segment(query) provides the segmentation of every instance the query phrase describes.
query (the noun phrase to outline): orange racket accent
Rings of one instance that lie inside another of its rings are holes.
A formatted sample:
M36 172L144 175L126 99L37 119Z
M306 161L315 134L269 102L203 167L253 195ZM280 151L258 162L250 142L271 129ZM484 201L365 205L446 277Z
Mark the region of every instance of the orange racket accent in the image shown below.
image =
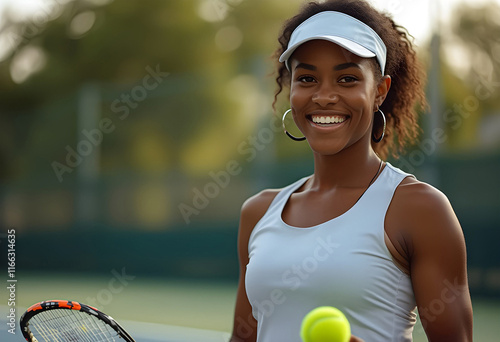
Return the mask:
M58 303L58 307L70 308L73 307L69 305L69 302L71 301L63 300L56 300L52 301L53 302L54 302ZM49 301L47 302L51 302L51 301Z
M55 302L57 302L59 303L59 307L72 309L76 310L80 310L81 308L80 304L78 302L72 301L59 300Z
M35 304L31 306L26 310L28 311L34 311L41 310L43 309L40 303L36 303L38 304Z

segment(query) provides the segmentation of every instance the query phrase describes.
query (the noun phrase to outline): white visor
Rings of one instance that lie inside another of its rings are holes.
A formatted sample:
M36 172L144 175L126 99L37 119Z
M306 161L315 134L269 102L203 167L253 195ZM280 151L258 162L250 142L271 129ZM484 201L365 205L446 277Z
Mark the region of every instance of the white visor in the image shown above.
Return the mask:
M279 62L284 62L288 70L291 70L288 61L294 50L307 41L319 39L330 41L361 57L367 58L376 57L381 68L382 74L384 76L387 49L383 41L372 28L357 19L343 13L332 11L325 11L312 16L299 25L292 33L287 49L279 58Z

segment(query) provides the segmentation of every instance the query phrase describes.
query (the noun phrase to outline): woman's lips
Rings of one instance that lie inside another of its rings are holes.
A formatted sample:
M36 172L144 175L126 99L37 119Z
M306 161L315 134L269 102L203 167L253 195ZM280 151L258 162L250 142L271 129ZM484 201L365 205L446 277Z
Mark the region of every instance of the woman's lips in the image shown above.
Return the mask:
M341 126L350 118L348 115L330 114L312 114L307 116L308 120L313 127L322 128L337 128Z
M310 116L310 120L315 123L318 124L338 124L342 123L347 120L347 116L335 115L324 115L316 114Z

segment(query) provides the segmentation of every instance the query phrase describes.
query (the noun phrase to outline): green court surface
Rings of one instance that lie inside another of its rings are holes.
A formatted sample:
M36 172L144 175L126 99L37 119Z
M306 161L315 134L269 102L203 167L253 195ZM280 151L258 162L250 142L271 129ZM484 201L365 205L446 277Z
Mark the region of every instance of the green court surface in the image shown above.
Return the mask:
M236 283L201 282L197 281L155 279L127 274L125 270L102 276L63 275L59 274L51 277L39 274L22 275L18 274L16 301L17 320L27 307L39 301L53 299L69 299L95 306L118 320L138 341L180 341L189 342L193 341L220 342L228 340L232 325L232 318L236 293ZM500 340L500 300L473 299L474 313L474 340L481 342L495 342ZM0 341L23 341L22 335L12 336L6 332L5 316L8 310L7 303L0 303L1 322ZM414 342L427 341L421 325L417 324L414 333Z

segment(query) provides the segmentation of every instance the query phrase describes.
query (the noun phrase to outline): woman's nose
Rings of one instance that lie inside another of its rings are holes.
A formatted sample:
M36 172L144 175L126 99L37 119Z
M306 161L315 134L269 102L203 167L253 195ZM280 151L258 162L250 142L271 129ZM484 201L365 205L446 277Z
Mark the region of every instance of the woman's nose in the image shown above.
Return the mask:
M334 104L338 102L339 98L339 97L336 91L331 86L327 85L323 85L313 94L312 99L312 101L316 103L322 107L326 107L330 104Z

